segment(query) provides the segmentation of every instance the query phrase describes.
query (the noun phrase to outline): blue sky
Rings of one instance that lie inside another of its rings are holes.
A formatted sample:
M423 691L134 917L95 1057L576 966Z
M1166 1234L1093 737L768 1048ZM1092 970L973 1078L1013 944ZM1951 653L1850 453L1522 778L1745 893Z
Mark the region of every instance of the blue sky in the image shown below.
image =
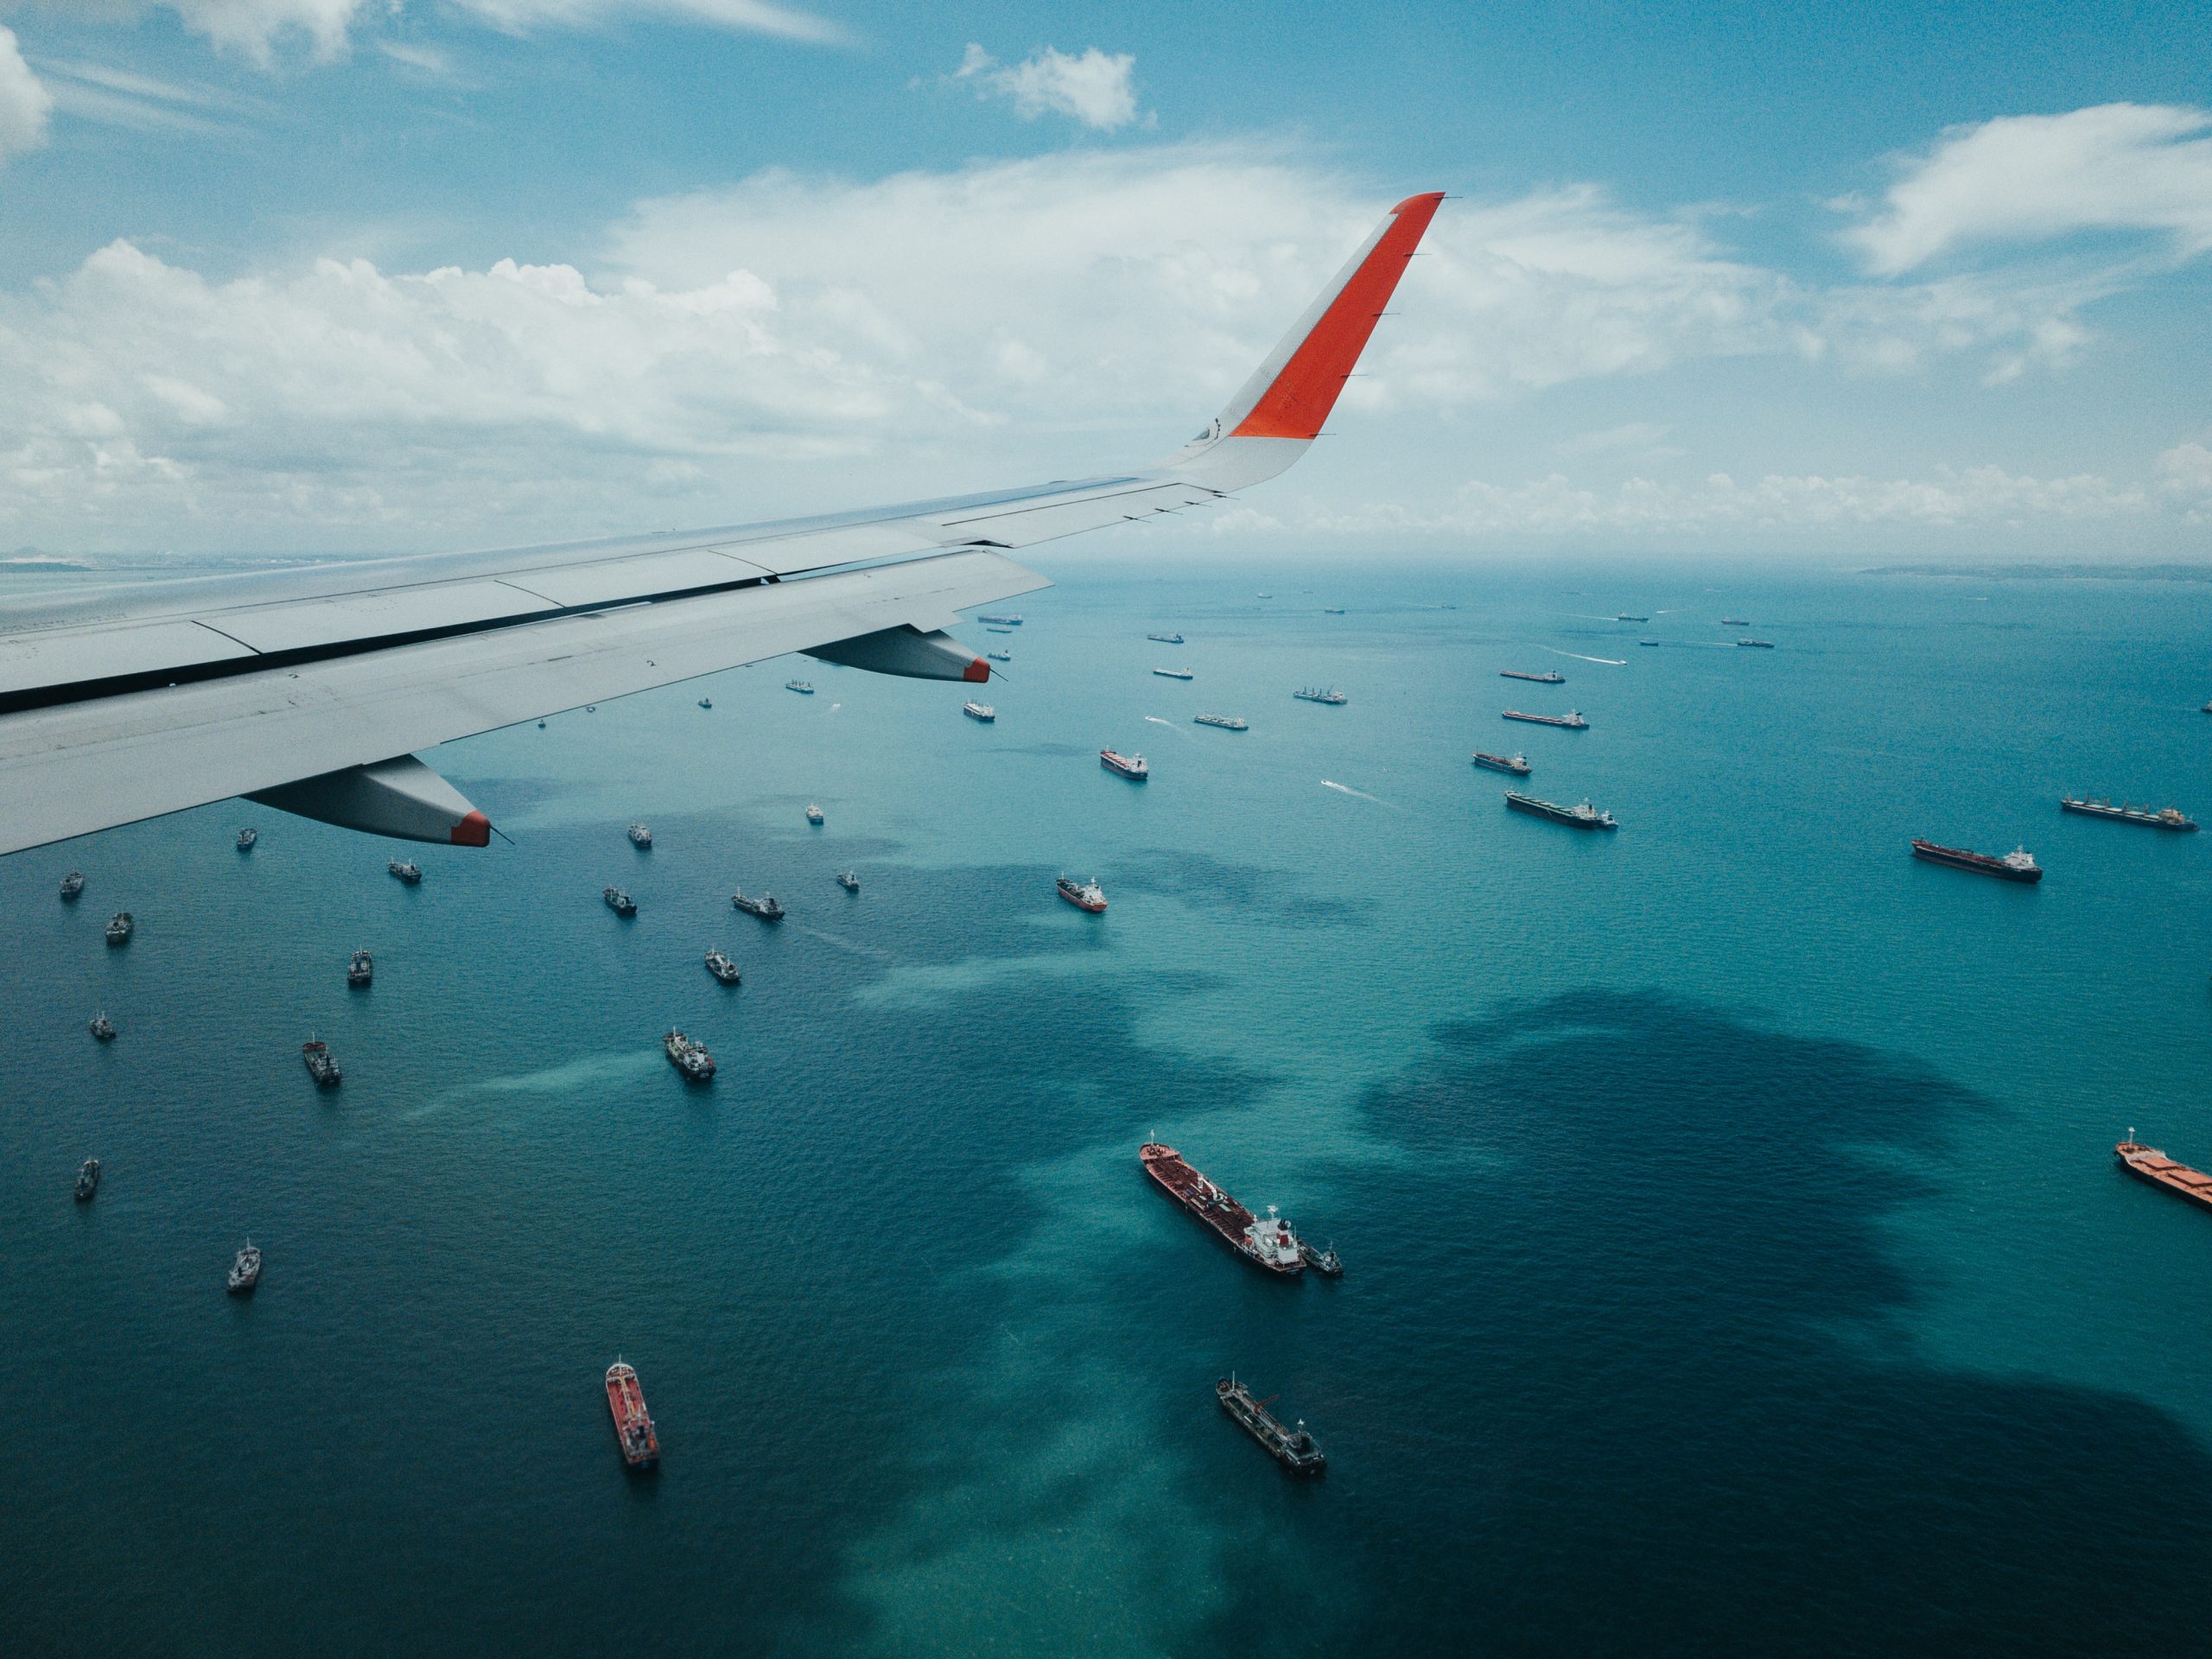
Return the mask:
M809 7L738 0L0 0L0 541L65 552L406 549L496 543L817 510L1144 462L1208 417L1385 206L1421 188L1454 192L1329 441L1286 480L1177 536L1224 543L1511 551L1565 547L1819 556L2201 557L2212 524L2212 60L2202 7L1419 6Z

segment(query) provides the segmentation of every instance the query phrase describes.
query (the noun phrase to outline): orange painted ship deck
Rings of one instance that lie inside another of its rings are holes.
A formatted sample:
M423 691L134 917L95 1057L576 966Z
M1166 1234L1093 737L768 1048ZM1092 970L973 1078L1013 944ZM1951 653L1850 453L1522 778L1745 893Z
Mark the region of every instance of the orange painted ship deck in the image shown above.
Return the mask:
M2130 1140L2117 1143L2114 1153L2123 1168L2144 1181L2159 1186L2200 1206L2212 1210L2212 1176L2170 1159L2159 1149Z

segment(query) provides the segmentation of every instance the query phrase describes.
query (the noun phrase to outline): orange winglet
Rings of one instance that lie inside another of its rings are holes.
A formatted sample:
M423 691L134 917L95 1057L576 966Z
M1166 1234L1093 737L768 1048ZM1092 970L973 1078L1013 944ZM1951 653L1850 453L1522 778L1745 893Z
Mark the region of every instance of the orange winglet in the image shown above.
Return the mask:
M1391 222L1231 436L1311 440L1318 435L1389 301L1444 195L1440 191L1408 197L1392 210Z

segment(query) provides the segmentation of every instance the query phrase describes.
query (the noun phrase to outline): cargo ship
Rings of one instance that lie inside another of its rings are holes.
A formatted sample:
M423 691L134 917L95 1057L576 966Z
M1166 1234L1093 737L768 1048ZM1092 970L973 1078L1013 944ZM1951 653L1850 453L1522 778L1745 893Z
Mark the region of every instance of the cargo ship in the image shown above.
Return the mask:
M92 1036L98 1041L104 1043L114 1040L118 1034L117 1027L102 1009L94 1017L89 1023L88 1029Z
M1146 1172L1155 1182L1245 1259L1271 1272L1286 1276L1300 1274L1305 1265L1297 1238L1271 1207L1264 1222L1183 1160L1177 1150L1160 1143L1146 1143L1139 1153Z
M1556 684L1564 683L1564 677L1556 671L1546 671L1540 674L1517 671L1499 671L1500 677L1540 683Z
M330 1054L327 1043L311 1039L302 1046L303 1062L319 1089L336 1087L342 1082L342 1072Z
M1477 766L1519 776L1529 776L1532 769L1525 756L1518 752L1509 757L1475 751L1471 756L1472 763Z
M1775 649L1773 642L1746 637L1737 639L1736 644L1738 648Z
M705 1046L692 1039L680 1031L672 1029L664 1036L664 1052L671 1064L677 1069L688 1081L702 1083L711 1080L715 1072L715 1063Z
M1751 625L1748 619L1726 617L1719 619L1719 625L1726 626L1747 626Z
M1217 1381L1217 1395L1224 1410L1258 1440L1285 1467L1298 1474L1320 1474L1325 1468L1325 1458L1300 1420L1294 1429L1287 1428L1266 1409L1268 1402L1255 1400L1249 1389L1233 1376Z
M1510 709L1503 712L1502 717L1510 720L1576 730L1586 729L1589 722L1577 711L1572 709L1567 716L1548 716Z
M118 946L127 944L135 931L135 920L130 912L122 911L116 913L104 931L106 942L110 946Z
M1147 639L1154 642L1181 645L1185 643L1185 637L1178 632L1167 633L1154 632L1147 634Z
M716 948L707 952L704 957L704 964L708 971L721 983L727 985L739 984L742 974L737 963L720 949Z
M1002 652L987 652L986 655L989 661L1001 664L1011 663L1011 654Z
M1093 879L1080 884L1064 875L1057 878L1057 891L1065 900L1090 913L1102 913L1107 909L1107 901L1101 886Z
M796 679L786 681L785 689L796 693L810 696L815 694L815 689L810 683Z
M419 884L423 878L423 873L420 868L411 861L395 861L388 862L388 873L404 884L410 886Z
M635 915L637 908L634 899L620 888L610 886L602 890L603 902L619 916L632 917Z
M1101 751L1100 759L1102 766L1133 781L1147 782L1149 773L1148 764L1141 755L1125 756L1109 748Z
M1151 671L1154 676L1185 681L1189 681L1194 678L1193 671L1186 669L1178 668L1161 668L1156 667Z
M641 850L650 850L653 844L653 837L649 827L641 822L629 824L626 833L631 842Z
M2044 873L2022 846L2013 853L1999 857L1947 847L1915 837L1910 843L1913 855L1919 859L2018 882L2031 883L2040 881Z
M66 874L60 885L60 897L65 902L74 901L82 893L85 879L81 872L73 870Z
M257 830L251 827L245 827L238 830L235 842L238 852L246 853L251 851L257 842Z
M2082 814L2175 831L2196 831L2200 825L2171 806L2154 811L2147 808L2137 808L2125 802L2116 806L2105 798L2062 797L2061 804L2063 810Z
M626 1464L632 1468L657 1466L660 1453L655 1427L649 1414L635 1370L620 1358L606 1372L606 1391L620 1450Z
M2115 1156L2126 1172L2201 1206L2212 1210L2212 1176L2169 1159L2161 1150L2134 1141L2132 1128L2129 1139L2115 1144Z
M101 1170L100 1160L88 1157L82 1164L74 1187L76 1199L80 1202L88 1201L95 1196L99 1179Z
M835 879L839 886L849 893L857 893L861 887L861 880L856 871L849 868L836 873Z
M978 620L984 624L1011 628L1022 626L1023 618L1018 614L980 614Z
M826 820L823 810L817 804L810 804L805 808L804 816L810 824L816 827L822 827Z
M1309 687L1299 690L1293 695L1297 699L1332 706L1344 706L1348 701L1347 697L1332 688Z
M257 1286L263 1269L263 1254L259 1248L253 1245L249 1238L243 1248L237 1253L227 1276L227 1291L232 1295L251 1294Z
M365 949L357 949L349 958L346 972L346 983L352 988L366 988L373 983L373 962L371 953Z
M1617 614L1616 620L1624 622L1648 622L1650 619L1649 615L1643 615L1623 613Z
M1193 717L1194 722L1233 731L1243 731L1248 729L1248 723L1243 718L1209 713L1200 713Z
M779 922L785 916L785 911L771 893L757 898L749 898L740 890L732 893L733 906L769 922Z
M1510 809L1580 829L1612 830L1619 827L1610 812L1597 810L1587 799L1577 806L1568 807L1509 791L1504 798Z
M994 723L995 720L995 707L971 701L963 703L963 711L967 716L982 723Z

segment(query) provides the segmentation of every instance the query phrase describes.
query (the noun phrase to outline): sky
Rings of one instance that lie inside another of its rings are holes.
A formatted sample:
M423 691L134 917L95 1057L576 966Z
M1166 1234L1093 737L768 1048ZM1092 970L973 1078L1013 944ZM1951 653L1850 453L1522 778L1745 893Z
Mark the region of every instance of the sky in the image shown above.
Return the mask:
M764 518L1128 469L1166 455L1215 413L1392 202L1427 188L1451 192L1322 444L1285 478L1183 524L1104 534L1217 549L1522 555L1554 550L1816 559L2142 561L2212 557L2212 19L2203 4L1397 4L884 5L857 0L0 0L0 545L71 556L336 554L476 548Z

